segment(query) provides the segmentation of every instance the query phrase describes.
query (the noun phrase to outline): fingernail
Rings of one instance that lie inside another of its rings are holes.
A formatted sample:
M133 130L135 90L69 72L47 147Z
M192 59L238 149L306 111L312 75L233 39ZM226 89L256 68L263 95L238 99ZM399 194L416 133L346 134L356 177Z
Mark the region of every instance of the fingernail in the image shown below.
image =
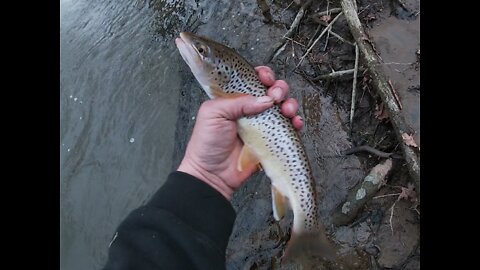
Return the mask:
M298 119L302 122L303 122L303 118L300 116L298 116Z
M279 101L281 99L282 95L282 89L278 87L274 88L272 91L272 95L274 98L274 99Z
M263 97L258 97L256 100L257 103L268 103L273 102L273 98L269 96L261 96Z
M268 77L272 82L275 81L275 77L274 77L273 73L269 72L268 73Z

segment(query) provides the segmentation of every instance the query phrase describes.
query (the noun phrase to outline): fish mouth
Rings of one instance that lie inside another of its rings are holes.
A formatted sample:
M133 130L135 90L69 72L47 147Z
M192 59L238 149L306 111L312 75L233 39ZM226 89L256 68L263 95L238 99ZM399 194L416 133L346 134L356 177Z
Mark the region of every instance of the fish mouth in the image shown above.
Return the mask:
M197 52L193 46L191 37L188 33L184 32L179 33L179 37L175 39L175 42L178 49L184 61L191 67L197 63L199 59L199 56Z
M185 32L181 32L179 35L179 37L175 39L175 42L178 48L180 46L184 46L189 43L190 43L191 39L189 37Z
M205 71L206 67L201 57L198 52L194 46L194 37L190 34L186 32L181 32L175 40L176 45L183 59L190 68L193 74L201 85L209 85L209 77Z

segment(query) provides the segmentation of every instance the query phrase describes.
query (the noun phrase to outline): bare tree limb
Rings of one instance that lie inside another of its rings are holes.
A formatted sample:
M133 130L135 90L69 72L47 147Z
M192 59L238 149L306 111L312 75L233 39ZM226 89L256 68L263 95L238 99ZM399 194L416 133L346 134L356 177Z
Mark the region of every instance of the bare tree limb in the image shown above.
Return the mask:
M381 61L375 52L369 39L361 24L352 0L341 0L342 9L352 34L364 58L366 66L367 66L372 78L372 82L375 89L380 96L387 110L394 128L396 136L401 143L407 165L411 176L415 183L417 194L420 195L420 159L414 148L407 145L403 142L402 134L411 132L407 125L394 96L391 91L387 80L384 75L377 66L381 64Z

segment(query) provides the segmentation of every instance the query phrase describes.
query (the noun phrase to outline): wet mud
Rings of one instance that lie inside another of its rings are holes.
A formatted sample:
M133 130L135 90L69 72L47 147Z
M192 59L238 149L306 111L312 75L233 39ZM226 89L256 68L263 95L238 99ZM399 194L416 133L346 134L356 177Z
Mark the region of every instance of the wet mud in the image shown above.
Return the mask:
M319 255L301 263L280 264L280 259L289 237L293 216L291 212L279 222L274 221L272 213L270 182L263 172L258 172L235 193L232 202L238 214L227 250L227 269L419 269L419 216L409 201L397 201L391 218L391 207L398 197L390 196L374 199L368 203L351 224L337 227L332 224L332 216L345 200L350 189L363 180L371 168L384 159L367 154L342 156L341 152L356 145L368 144L380 150L400 153L399 147L388 119L377 119L375 114L379 101L368 81L368 76L359 78L358 108L354 119L353 130L350 129L349 114L351 99L351 80L313 81L314 77L336 70L351 69L354 64L354 51L352 46L330 37L328 43L320 42L308 57L306 63L294 70L308 42L318 25L306 18L283 52L268 65L274 69L278 79L286 80L290 86L291 96L297 98L300 104L300 114L305 120L305 127L301 132L316 181L321 221L326 225L328 237L339 247L339 259L334 262L323 261ZM416 137L420 140L419 109L419 15L402 17L388 1L360 1L359 10L365 9L363 19L379 54L386 63L394 62L403 64L385 64L384 71L398 92L406 115ZM276 2L270 5L271 22L262 17L262 11L253 0L246 3L222 2L207 22L198 26L195 33L210 37L235 49L255 66L262 65L272 46L288 29L299 7ZM201 100L207 99L185 65L185 102L179 105L181 119L177 120L178 149L173 163L178 164L189 136L183 132L193 127L195 114ZM378 195L398 193L398 189L392 186L406 186L410 181L402 160L394 162L394 168L387 178L388 185L380 189ZM342 17L333 29L348 40L353 41L346 23ZM312 6L312 10L326 10L325 6ZM418 4L410 9L418 11Z

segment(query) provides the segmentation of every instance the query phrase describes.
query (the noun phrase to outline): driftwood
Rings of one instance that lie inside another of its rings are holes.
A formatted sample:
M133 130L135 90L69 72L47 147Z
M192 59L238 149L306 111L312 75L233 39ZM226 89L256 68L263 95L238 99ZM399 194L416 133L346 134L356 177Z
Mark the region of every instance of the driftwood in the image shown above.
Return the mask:
M380 96L387 110L395 131L396 136L401 143L407 165L411 176L415 183L418 196L420 197L420 159L414 148L405 144L402 135L411 133L401 112L401 109L398 105L387 80L378 67L381 63L367 35L362 26L357 14L354 4L352 0L341 0L342 10L354 38L364 59L372 79L374 88Z
M356 217L358 213L365 204L367 202L375 195L384 179L392 167L392 159L387 159L382 163L375 166L364 179L364 180L355 186L349 193L346 200L333 215L333 222L336 226L340 226L345 225L349 223Z

